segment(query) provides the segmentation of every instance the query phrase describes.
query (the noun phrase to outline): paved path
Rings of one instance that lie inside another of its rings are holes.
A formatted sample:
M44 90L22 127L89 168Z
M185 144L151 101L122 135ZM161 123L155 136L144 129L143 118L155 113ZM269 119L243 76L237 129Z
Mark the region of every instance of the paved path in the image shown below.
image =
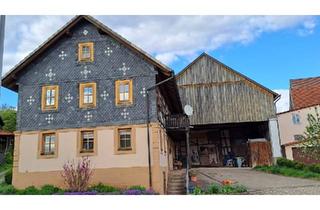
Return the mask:
M250 168L240 168L242 169L234 168L201 168L197 169L192 169L198 171L198 179L208 184L209 183L221 181L224 179L230 179L234 181L239 184L246 186L249 194L255 194L259 195L263 194L288 195L320 195L320 181L318 181L307 179L288 177L277 175L256 171Z

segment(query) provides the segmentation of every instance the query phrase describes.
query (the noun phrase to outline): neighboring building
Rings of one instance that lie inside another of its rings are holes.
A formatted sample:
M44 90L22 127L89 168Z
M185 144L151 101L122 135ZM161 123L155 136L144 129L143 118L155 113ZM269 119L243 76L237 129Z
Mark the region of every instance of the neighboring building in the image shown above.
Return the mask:
M302 157L300 150L301 142L305 131L308 124L308 114L311 114L315 116L319 113L320 106L320 77L314 77L312 78L308 78L294 79L290 80L290 110L282 113L278 113L278 119L280 132L280 136L282 148L282 152L285 157L292 160L299 160L307 163L318 162L314 160L308 159L306 157Z
M310 78L294 79L290 80L290 110L295 110L315 105L320 104L320 77L312 77L314 78Z
M297 148L303 139L304 133L306 130L306 126L308 126L308 114L312 114L316 117L320 110L320 105L315 105L313 106L307 107L280 113L278 114L278 118L280 134L281 143L283 151L284 156L289 159L293 160L299 158L298 150Z
M231 155L235 158L239 157L245 161L244 165L251 166L271 163L271 153L274 158L281 156L279 139L276 121L275 101L280 95L266 88L245 76L239 73L205 53L203 53L189 65L177 75L177 83L183 107L187 104L193 106L193 114L190 118L192 127L191 132L190 146L192 155L191 160L193 166L225 166L230 164L229 160ZM178 150L176 156L181 157L185 156L185 145L182 140L181 146L175 148Z
M173 77L174 73L167 67L90 16L77 16L6 74L3 79L3 86L18 92L17 132L15 132L15 145L13 175L13 185L18 188L23 188L31 185L38 186L49 184L64 187L61 175L62 167L65 163L81 157L88 156L92 163L94 171L91 183L103 183L121 187L140 185L153 188L156 192L165 193L168 169L172 169L173 158L172 149L173 144L162 125L162 116L182 112L181 105L176 84L173 78L149 93L150 105L150 144L148 148L146 98L148 88L168 78ZM150 166L148 152L150 155Z

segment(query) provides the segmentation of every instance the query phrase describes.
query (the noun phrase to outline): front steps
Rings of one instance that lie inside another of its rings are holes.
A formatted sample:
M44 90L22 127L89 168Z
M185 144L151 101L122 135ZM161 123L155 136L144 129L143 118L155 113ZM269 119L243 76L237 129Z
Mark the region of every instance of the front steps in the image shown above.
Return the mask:
M186 193L186 186L185 188L186 181L186 177L185 179L186 174L185 170L175 170L169 172L168 182L167 193L169 195L185 195Z

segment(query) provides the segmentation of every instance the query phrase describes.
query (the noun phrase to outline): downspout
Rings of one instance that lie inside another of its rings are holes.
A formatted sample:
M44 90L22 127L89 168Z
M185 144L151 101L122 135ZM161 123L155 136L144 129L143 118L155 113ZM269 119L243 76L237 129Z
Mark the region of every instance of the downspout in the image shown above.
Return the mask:
M4 44L5 28L5 17L6 16L2 15L0 17L0 96L1 98L1 94L2 74L3 58Z
M149 129L150 119L150 111L149 104L150 106L149 99L149 91L150 91L174 78L174 74L173 71L171 77L168 78L146 89L146 96L147 114L147 135L148 153L148 161L149 179L149 188L152 188L152 176L151 159L151 155L150 144L151 146L150 139L150 133Z

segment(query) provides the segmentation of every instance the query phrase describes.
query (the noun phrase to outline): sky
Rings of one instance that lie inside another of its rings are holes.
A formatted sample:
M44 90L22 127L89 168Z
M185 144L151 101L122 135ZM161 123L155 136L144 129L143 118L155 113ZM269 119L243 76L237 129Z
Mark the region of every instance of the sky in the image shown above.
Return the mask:
M320 76L320 61L319 57L320 49L320 30L319 23L320 17L316 16L93 16L100 21L153 56L167 65L177 73L203 52L206 52L222 62L268 88L281 94L281 98L277 103L277 112L289 110L289 79ZM68 21L73 16L6 16L5 46L4 51L3 75ZM1 88L0 105L5 104L17 107L17 94L5 88Z

